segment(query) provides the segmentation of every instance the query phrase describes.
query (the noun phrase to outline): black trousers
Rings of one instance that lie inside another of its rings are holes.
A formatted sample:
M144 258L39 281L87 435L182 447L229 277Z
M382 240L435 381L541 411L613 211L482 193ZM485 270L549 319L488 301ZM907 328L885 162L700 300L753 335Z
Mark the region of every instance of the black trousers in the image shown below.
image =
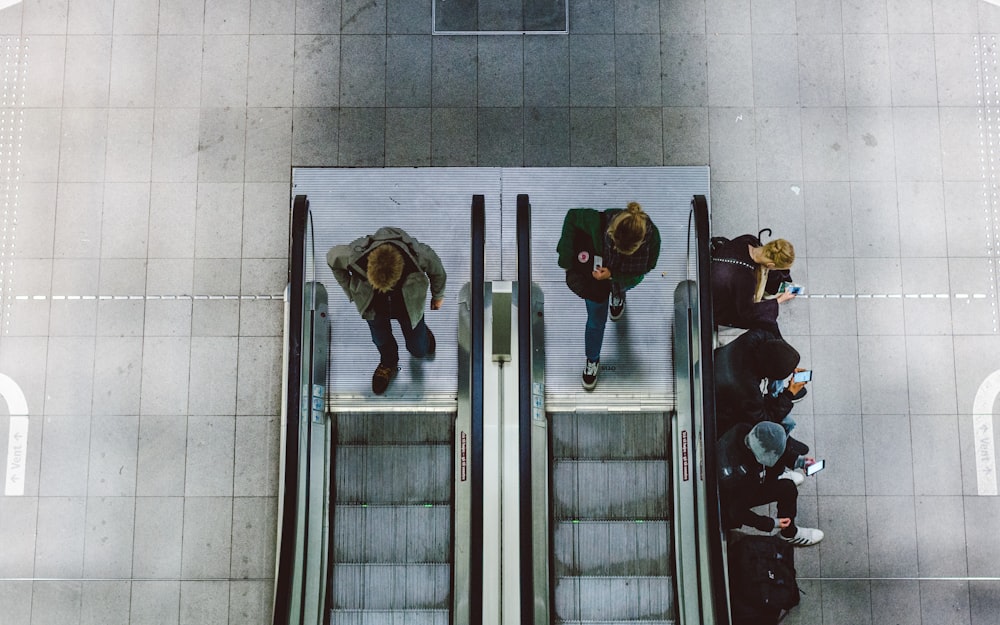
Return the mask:
M777 517L782 518L791 518L793 525L797 512L797 486L789 479L767 479L763 483L747 489L745 496L749 502L749 507L753 507L776 502L777 506Z

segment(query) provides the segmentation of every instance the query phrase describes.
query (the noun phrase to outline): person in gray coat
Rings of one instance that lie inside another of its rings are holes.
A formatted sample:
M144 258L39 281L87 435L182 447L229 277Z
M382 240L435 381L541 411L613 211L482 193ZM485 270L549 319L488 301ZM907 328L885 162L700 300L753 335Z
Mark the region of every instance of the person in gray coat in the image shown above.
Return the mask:
M416 358L432 356L436 349L436 339L424 321L424 309L429 287L431 295L430 310L439 310L443 304L446 280L446 273L439 257L433 249L412 237L400 228L382 227L373 234L358 238L349 244L335 246L327 253L327 262L340 286L368 324L372 339L380 354L380 361L371 380L374 394L382 395L399 370L398 345L393 335L390 320L395 319L400 325L407 350Z

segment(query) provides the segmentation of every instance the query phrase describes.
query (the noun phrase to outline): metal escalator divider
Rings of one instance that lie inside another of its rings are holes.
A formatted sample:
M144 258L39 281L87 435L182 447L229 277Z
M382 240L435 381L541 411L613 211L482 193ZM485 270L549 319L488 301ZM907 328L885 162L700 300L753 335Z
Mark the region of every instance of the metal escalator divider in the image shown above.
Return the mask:
M660 412L566 412L549 414L552 437L553 472L552 481L554 623L615 622L674 623L676 619L671 557L670 498L670 459L667 453L668 414Z

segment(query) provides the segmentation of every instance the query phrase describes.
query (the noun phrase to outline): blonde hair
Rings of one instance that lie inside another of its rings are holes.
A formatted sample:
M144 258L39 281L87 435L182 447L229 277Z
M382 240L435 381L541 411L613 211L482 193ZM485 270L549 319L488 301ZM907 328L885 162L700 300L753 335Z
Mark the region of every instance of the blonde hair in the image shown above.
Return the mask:
M383 243L373 249L368 255L367 274L368 279L374 289L380 292L386 292L392 289L398 282L401 277L404 263L402 253L392 244Z
M775 239L760 247L760 255L768 261L774 264L774 269L785 270L791 268L795 258L794 248L789 241L782 239ZM760 302L763 296L767 281L769 268L762 264L758 264L756 272L757 281L754 298L754 302Z
M641 205L636 202L629 202L626 209L614 217L608 227L608 232L612 241L621 254L630 255L636 252L640 247L646 236L649 217L642 209Z

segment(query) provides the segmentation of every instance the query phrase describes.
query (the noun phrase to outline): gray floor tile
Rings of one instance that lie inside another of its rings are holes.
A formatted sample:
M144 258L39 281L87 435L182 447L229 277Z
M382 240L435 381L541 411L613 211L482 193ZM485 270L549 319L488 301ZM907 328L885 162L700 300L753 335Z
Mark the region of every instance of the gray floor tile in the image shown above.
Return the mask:
M865 495L864 451L862 441L862 420L860 415L817 414L813 417L816 443L814 451L817 457L827 458L829 464L820 475L816 477L820 501L825 501L828 496Z
M942 170L940 154L940 138L938 113L936 108L900 107L893 111L894 137L894 144L896 155L896 175L898 180L941 180Z
M24 72L22 97L25 107L59 107L63 105L62 97L63 93L66 46L66 36L36 35L30 39L31 72Z
M813 336L812 341L812 355L814 363L823 363L825 377L823 386L816 386L811 393L815 414L860 414L860 390L858 352L856 341L846 340L841 336Z
M984 576L995 575L995 565L996 559L1000 554L1000 547L989 537L995 534L997 528L998 500L994 497L965 497L965 527L968 558L968 571L970 576Z
M262 579L271 575L274 564L275 553L274 542L270 539L271 529L276 523L276 509L274 499L266 497L238 497L233 500L233 552L231 576L237 579Z
M230 605L229 612L231 625L262 619L266 620L272 612L272 593L269 582L253 581L231 581L230 586Z
M180 337L148 337L144 339L141 415L183 415L187 407L189 378L190 338Z
M179 625L206 625L225 622L229 615L230 585L229 581L181 581Z
M98 303L98 336L141 336L143 328L144 306L144 301L103 301ZM111 262L129 262L127 261L102 261L102 265Z
M659 35L616 35L615 40L615 94L616 102L619 107L661 106L661 86L660 39Z
M131 595L131 581L117 581L83 581L80 619L80 625L99 625L109 623L128 623Z
M870 496L867 498L868 516L872 520L868 528L868 534L870 570L873 577L915 577L918 572L917 543L917 532L913 497L892 497Z
M108 34L112 33L114 0L69 0L67 5L68 13L67 34Z
M297 34L295 38L294 69L294 107L326 107L338 105L341 90L340 81L340 37L336 35L305 35Z
M953 182L949 181L944 183L944 210L946 223L948 250L962 250L962 256L979 257L988 255L987 231L989 232L989 217L985 207L986 199L984 194L985 186L983 181ZM977 207L970 211L968 207Z
M757 106L755 118L756 123L757 179L761 181L798 181L802 179L802 152L801 121L798 109L790 107L778 108L765 108Z
M953 415L924 415L912 414L910 418L911 426L911 440L913 457L919 460L914 465L914 489L917 496L936 496L928 498L928 505L939 496L956 496L962 494L962 475L950 469L961 465L958 423L957 417ZM918 499L918 513L922 503Z
M87 491L89 496L124 497L134 497L136 489L136 477L138 422L138 416L94 416L92 420L89 470Z
M892 110L887 107L848 107L847 112L848 121L850 170L851 179L855 181L880 180L893 180L895 176L895 148L893 142L893 129Z
M59 157L59 180L67 182L98 182L104 179L105 169L106 140L108 128L108 109L66 109L63 116L62 135Z
M283 301L245 301L240 305L239 316L239 331L242 336L281 336L283 329Z
M888 0L887 5L888 28L890 33L933 33L933 21L932 0Z
M821 582L813 579L805 579L800 576L797 581L802 597L800 604L790 611L781 622L787 625L803 625L822 622L822 601Z
M755 34L752 39L754 76L754 101L757 107L790 107L799 105L799 62L796 54L790 53L796 49L796 35L761 35Z
M150 198L150 187L148 183L105 183L101 228L101 258L142 258L147 256L147 245Z
M341 13L341 4L326 2L322 0L296 0L296 22L295 27L297 33L340 33Z
M844 72L844 46L842 37L838 35L822 34L797 36L798 46L798 64L799 100L803 106L843 106L846 102L846 90Z
M247 110L246 157L244 175L245 182L270 182L287 180L291 167L292 127L292 108L257 108Z
M857 318L855 301L850 299L830 298L817 298L807 300L809 312L810 328L813 335L858 335L859 318ZM809 264L808 287L810 293L821 295L851 294L856 290L854 281L855 267L855 259L833 258L812 259Z
M710 105L714 107L753 106L753 65L752 42L750 35L725 35L709 34L707 38L708 98Z
M186 457L187 461L185 475L185 497L189 500L195 497L232 497L235 417L227 416L189 416L188 420ZM200 339L208 345L220 341L234 341L230 338L216 339ZM227 358L219 365L227 368L231 366ZM236 371L232 370L228 375L218 376L225 378L234 377ZM205 362L209 360L203 354L199 354ZM222 384L231 385L227 378ZM222 389L223 395L227 395L226 389Z
M182 545L184 501L182 497L136 497L135 544L133 551L132 573L136 578L151 579L165 578L170 579L177 578L181 572L181 549Z
M247 34L249 30L250 0L215 0L205 3L204 24L204 34L209 35L226 35Z
M615 108L590 108L572 107L570 111L570 122L571 134L570 155L573 166L610 166L616 163L617 127Z
M889 71L889 56L887 35L844 35L846 86L846 102L848 106L887 106L891 104L891 87Z
M923 414L951 414L955 412L955 394L954 390L956 382L953 371L952 363L958 361L958 352L953 355L951 338L946 336L915 336L910 333L909 322L907 322L907 370L911 412Z
M831 3L820 0L797 0L796 6L798 29L799 33L815 33L838 34L843 33L842 13L840 3Z
M295 0L250 0L250 34L286 34L295 32Z
M866 469L866 492L868 496L890 495L913 496L913 477L912 470L913 460L910 437L909 418L904 415L872 415L866 414L863 418L863 429ZM891 471L885 468L892 467Z
M289 209L288 188L286 183L274 182L272 183L247 183L244 188L243 237L242 249L245 256L256 258L287 258L288 229L286 217ZM423 126L429 127L429 117Z
M204 29L205 0L160 0L159 5L158 27L160 35L183 34L202 34Z
M39 497L12 497L5 500L5 505L0 510L0 523L5 540L5 556L0 563L0 569L5 577L31 578L33 574L36 545L36 533L38 526ZM31 537L27 541L24 537Z
M906 362L906 348L904 336L862 336L858 337L861 371L861 385L862 409L865 415L906 413L909 408L907 388L907 372L900 364Z
M524 104L528 106L549 107L563 107L569 105L569 38L561 35L543 36L528 37L524 38Z
M973 258L954 258L949 260L948 266L952 293L951 308L952 328L953 334L989 334L995 331L997 321L994 315L994 298L990 298L989 277L991 273L991 262L985 259Z
M522 166L524 160L523 145L523 110L519 108L488 108L482 107L478 109L477 132L478 145L477 150L477 166Z
M698 107L663 107L663 162L665 166L678 165L703 165L709 162L708 108L703 106Z
M900 623L921 623L919 582L915 580L871 580L871 606L873 623L888 623L894 621Z
M201 92L200 102L202 107L246 107L247 98L248 54L249 35L217 35L204 38L203 47Z
M968 35L939 34L934 36L934 49L938 82L938 103L942 106L974 106L979 102L980 87L978 78L982 70L986 48L978 46L974 38Z
M19 35L22 22L23 7L23 3L17 3L0 12L0 33L7 34Z
M749 233L756 234L760 227L757 218L758 206L758 195L756 182L735 181L724 181L716 180L711 184L713 232L722 234L731 238L742 233Z
M34 581L31 595L32 605L30 623L40 625L46 623L61 622L71 617L75 618L79 613L81 605L82 591L82 583L78 581L46 581Z
M936 106L938 94L937 71L935 64L935 44L933 36L929 34L901 34L889 36L890 71L893 106Z
M108 114L108 137L105 173L105 182L148 182L150 178L154 119L153 109L109 109Z
M40 419L44 401L44 384L47 361L47 337L19 337L4 335L2 343L3 348L0 352L0 364L4 371L13 371L16 365L19 379L18 384L23 392L28 406L28 412L32 419ZM29 428L29 437L33 438L41 433L41 423L36 431ZM34 486L37 491L37 472Z
M51 303L49 320L50 336L93 336L96 327L97 301L78 301L58 300ZM74 260L70 259L57 259L53 261L52 290L53 294L66 295L92 295L97 292L99 260L95 259Z
M594 33L609 34L615 32L614 27L615 10L614 3L600 0L577 0L569 4L570 14L570 30L574 33L589 34Z
M885 258L897 258L900 253L900 228L896 210L897 188L893 182L859 182L851 184L850 199L852 207L851 221L853 228L853 236L854 256L860 258L880 257Z
M339 142L338 161L341 166L358 167L377 167L384 166L385 156L385 108L341 108L339 120Z
M964 517L963 501L961 497L928 496L916 498L916 511L917 555L919 559L919 572L922 577L943 577L954 576L959 577L967 575L965 524L954 522Z
M67 50L65 79L63 86L63 105L71 107L98 107L107 105L111 66L111 37L107 35L80 35L66 37Z
M903 258L902 263L903 293L916 297L908 297L904 299L904 309L908 335L940 335L949 333L951 325L951 303L949 298L937 298L938 294L945 295L951 292L947 272L936 272L934 276L927 273L932 266L940 265L943 259L919 258Z
M203 57L202 50L205 40L199 35L157 36L156 64L156 104L160 107L176 107L180 106L195 107L200 105L203 73ZM216 66L217 71L225 71L222 67Z
M942 0L932 0L934 16L934 28L936 33L977 33L978 25L977 1L972 0L956 0L952 1Z
M154 116L154 121L151 166L151 180L155 182L196 182L198 178L198 168L200 111L196 108L171 109L166 108L156 108Z
M339 110L335 108L309 108L297 107L292 109L292 166L312 166L336 164L339 141Z
M942 257L947 256L947 236L950 226L946 226L946 215L944 193L942 185L936 181L932 182L910 181L897 184L898 209L900 220L907 225L899 231L900 238L899 243L901 255L907 257Z
M116 3L113 19L113 29L116 34L156 34L158 25L158 0L137 0L126 4Z
M968 582L963 580L922 580L920 584L921 614L923 621L929 621L946 625L967 625L971 624Z
M195 183L151 183L150 188L149 239L147 252L150 258L191 258L194 254L194 238L196 218L196 201L197 187Z
M979 15L979 33L995 33L1000 32L1000 11L998 11L996 5L982 3L978 3Z
M706 30L706 7L704 0L660 0L660 33L679 33L704 34Z
M161 497L174 496L184 496L184 465L175 460L186 454L187 428L187 419L182 416L141 416L140 421L136 495L140 497L147 496Z
M40 497L38 501L38 513L35 538L34 577L80 578L83 571L84 547L84 532L86 513L86 497Z
M751 0L751 17L752 29L755 34L794 34L798 32L794 0Z
M713 169L713 179L723 181L747 181L756 179L756 116L753 108L733 108L709 107L710 156Z
M661 36L662 101L665 106L704 106L708 104L707 70L707 42L704 34L678 34Z
M85 337L54 337L48 343L48 364L46 378L46 392L45 415L71 415L80 414L79 406L82 398L85 405L89 403L85 398L90 398L93 381L94 339ZM74 492L61 494L83 494ZM66 444L73 443L67 439ZM83 420L87 417L77 417Z
M20 163L23 181L54 182L58 180L59 151L60 147L60 129L62 114L59 108L47 109L25 109L23 115L24 122L21 158Z
M615 81L611 80L615 73L615 60L614 56L615 38L610 35L570 35L569 40L570 68L570 105L576 107L615 106Z
M276 425L279 417L243 416L236 420L234 475L234 495L238 497L272 497L277 495L277 474L270 469L278 459L280 454L278 429Z
M804 252L813 257L845 257L852 254L852 248L848 248L844 241L828 236L827 233L844 231L852 221L852 211L850 205L850 185L845 182L809 182L803 184L806 236Z
M570 118L569 109L564 107L530 107L525 109L524 124L524 165L528 167L557 167L570 165Z
M165 623L178 623L179 613L180 581L140 581L132 581L132 595L129 625L157 625Z
M970 611L973 624L995 625L1000 617L1000 586L994 581L970 581L969 585L970 599Z
M849 170L847 122L846 110L842 108L802 108L801 112L802 128L802 138L803 176L805 180L848 180L850 176Z
M139 412L142 352L142 341L137 337L97 337L95 349L95 386L92 409L94 415L135 415ZM130 471L134 471L134 458Z
M281 352L281 343L279 338L248 337L240 339L239 346L237 399L237 415L258 415L279 414L280 401L281 397L279 360L278 356Z
M429 107L431 103L432 49L432 39L430 35L395 35L387 37L386 50L386 107Z
M870 581L864 580L829 580L822 583L823 622L840 623L853 623L859 625L872 624Z
M521 106L523 102L523 78L524 56L522 37L483 37L479 38L477 51L478 65L477 73L478 79L477 102L479 107L514 107Z
M615 4L615 33L652 33L659 34L658 26L660 22L660 0L618 0Z
M476 139L477 113L475 108L447 108L437 107L432 110L431 166L470 166L476 164L477 144Z
M4 333L11 336L48 336L50 303L46 298L45 300L32 300L16 301L6 312ZM18 261L18 269L11 282L11 292L49 296L53 262L48 260L23 259Z
M202 182L198 187L195 236L195 257L200 258L232 258L241 256L242 232L242 210L243 188L239 182L224 182L210 183Z
M249 49L247 91L247 106L252 107L288 107L293 105L295 70L295 37L289 33L280 35L251 35L249 39ZM270 3L264 3L259 1L253 5L270 6Z
M189 579L222 578L228 577L232 550L232 523L233 497L186 497L184 501L184 517L181 572L182 577Z
M818 546L820 553L823 577L868 577L869 572L868 553L868 526L865 497L824 496L820 508L819 526L825 532L825 538ZM833 622L857 622L852 620L833 620ZM824 606L826 603L826 595L824 591Z
M197 259L194 264L194 274L193 291L199 294L218 295L236 294L240 291L241 268L241 261L234 258L216 258L212 259Z
M722 0L706 0L705 6L706 22L706 27L709 33L749 33L751 26L751 17L750 0L739 0L735 2L726 2Z
M641 108L632 108L618 107L617 138L618 144L617 165L622 167L637 166L660 166L663 161L663 152L662 113L660 108L645 107Z
M432 0L387 0L386 12L387 30L389 34L427 34L430 30L430 26L432 22L431 12Z
M386 36L366 35L341 35L340 40L341 75L340 80L340 105L344 107L368 107L385 105L386 55ZM322 71L329 71L326 67Z
M87 513L83 570L85 578L130 578L132 573L132 552L134 525L135 497L87 497Z
M976 108L965 107L939 107L943 175L946 181L980 181L984 175L981 155L985 149L979 133L980 117ZM979 149L969 149L974 145Z
M192 336L235 336L239 335L240 311L240 303L235 301L194 301L192 308Z
M433 37L433 58L432 99L434 107L462 107L475 106L477 101L477 47L475 38L454 36Z
M193 337L191 349L191 380L188 410L190 414L215 415L229 415L235 412L236 378L236 337ZM219 470L231 469L231 461L227 463L221 449L215 449L215 444L222 445L222 439L207 441L200 437L197 444L208 447L196 468L206 469L212 466L213 461L205 457L218 453ZM225 485L208 485L204 475L191 476L189 464L188 495L225 495L229 492L216 492ZM193 447L189 440L188 451L188 462L198 462L198 447ZM210 438L224 436L215 432L224 431L210 422L205 426ZM229 456L232 457L232 434L230 430ZM192 424L189 423L189 436L193 435ZM210 492L200 492L195 489L208 488ZM228 486L231 490L231 475Z
M175 259L150 259L147 264L146 279L146 294L151 295L173 295L190 292L193 272L194 261L188 258L177 258Z

